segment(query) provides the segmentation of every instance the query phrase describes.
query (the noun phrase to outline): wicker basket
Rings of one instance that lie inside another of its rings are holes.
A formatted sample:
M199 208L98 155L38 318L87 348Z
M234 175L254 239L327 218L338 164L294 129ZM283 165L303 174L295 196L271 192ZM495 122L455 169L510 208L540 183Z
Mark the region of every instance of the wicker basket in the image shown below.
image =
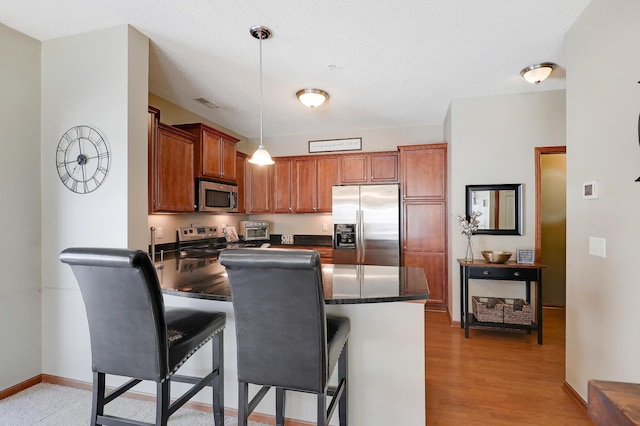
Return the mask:
M504 322L504 299L500 298L488 297L472 296L472 308L477 320L481 322L502 323Z
M522 299L514 299L504 298L504 323L524 325L530 325L532 320L531 309L531 305Z

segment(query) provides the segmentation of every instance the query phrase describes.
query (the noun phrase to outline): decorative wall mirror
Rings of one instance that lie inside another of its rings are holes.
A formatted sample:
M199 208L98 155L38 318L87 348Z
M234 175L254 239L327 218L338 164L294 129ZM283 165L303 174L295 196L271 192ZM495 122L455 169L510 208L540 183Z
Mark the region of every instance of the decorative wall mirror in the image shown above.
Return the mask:
M477 219L480 221L476 234L506 235L522 235L522 184L502 184L498 185L466 185L466 214L468 219L472 211L479 211L483 214Z

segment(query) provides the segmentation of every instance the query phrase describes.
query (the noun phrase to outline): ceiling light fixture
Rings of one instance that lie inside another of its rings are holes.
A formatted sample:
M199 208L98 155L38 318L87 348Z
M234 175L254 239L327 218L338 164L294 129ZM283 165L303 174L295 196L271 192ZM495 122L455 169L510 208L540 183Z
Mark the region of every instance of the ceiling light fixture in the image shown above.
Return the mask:
M523 78L529 83L538 84L545 80L557 66L555 63L549 62L544 62L537 64L531 65L525 68L520 72Z
M272 35L271 30L263 26L254 26L250 28L250 34L255 38L260 40L260 136L259 147L248 161L253 164L260 165L271 165L275 163L264 146L263 141L263 92L262 85L263 87L262 79L262 39L269 39Z
M301 103L308 107L313 108L317 107L321 105L327 100L329 99L329 94L323 90L317 89L301 89L296 94Z

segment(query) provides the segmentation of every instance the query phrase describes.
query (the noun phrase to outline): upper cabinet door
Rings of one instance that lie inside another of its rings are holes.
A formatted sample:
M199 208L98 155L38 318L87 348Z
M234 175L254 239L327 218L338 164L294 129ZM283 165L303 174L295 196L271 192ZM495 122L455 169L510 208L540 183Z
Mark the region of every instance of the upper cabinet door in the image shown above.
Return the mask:
M399 179L398 166L398 152L377 152L379 153L351 154L340 156L340 184L360 184L397 183Z
M246 187L247 191L247 209L246 214L259 213L271 213L271 172L272 166L264 166L252 164L247 162L247 183Z
M149 165L150 169L149 194L150 212L195 212L195 187L193 166L194 162L194 136L168 125L158 122L156 137L150 139L150 158Z
M265 167L273 168L273 180L272 184L273 188L273 213L293 213L293 203L292 199L294 192L292 188L293 180L293 161L289 159L280 159L276 158L274 166L262 166Z
M370 180L373 183L397 183L399 179L399 175L398 152L392 153L377 153L369 155L370 171L371 169Z
M318 188L317 169L317 163L315 159L296 159L294 162L295 178L294 190L295 194L295 213L313 213L317 212L317 192Z
M233 181L237 181L238 175L236 164L236 146L237 140L229 139L225 137L220 137L220 148L221 152L220 157L222 160L220 166L220 170L223 178Z
M399 147L400 153L400 160L402 175L402 189L403 199L446 199L447 144L430 144L426 145L403 146Z
M322 213L332 213L332 187L339 184L339 169L338 158L332 157L328 157L326 158L319 158L317 161L317 212Z
M200 147L201 157L201 173L199 173L199 177L209 177L214 178L222 176L222 168L223 160L221 156L222 148L222 140L217 134L204 130L201 131Z
M342 184L362 184L367 182L369 173L368 166L368 160L366 155L358 155L352 156L340 156L340 175Z
M196 144L194 168L196 177L207 178L232 183L236 183L237 179L236 164L236 144L239 140L216 129L201 123L190 123L188 124L178 124L174 126L190 133L196 136Z

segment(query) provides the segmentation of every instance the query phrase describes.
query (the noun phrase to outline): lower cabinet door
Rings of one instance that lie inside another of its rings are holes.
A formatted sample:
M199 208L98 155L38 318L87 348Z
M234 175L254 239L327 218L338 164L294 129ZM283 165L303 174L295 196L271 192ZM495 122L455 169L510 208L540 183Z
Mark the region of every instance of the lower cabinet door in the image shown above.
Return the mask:
M426 304L430 309L447 310L447 281L446 254L442 253L409 251L404 251L403 260L403 266L408 267L420 267L424 268L430 292L430 296Z

